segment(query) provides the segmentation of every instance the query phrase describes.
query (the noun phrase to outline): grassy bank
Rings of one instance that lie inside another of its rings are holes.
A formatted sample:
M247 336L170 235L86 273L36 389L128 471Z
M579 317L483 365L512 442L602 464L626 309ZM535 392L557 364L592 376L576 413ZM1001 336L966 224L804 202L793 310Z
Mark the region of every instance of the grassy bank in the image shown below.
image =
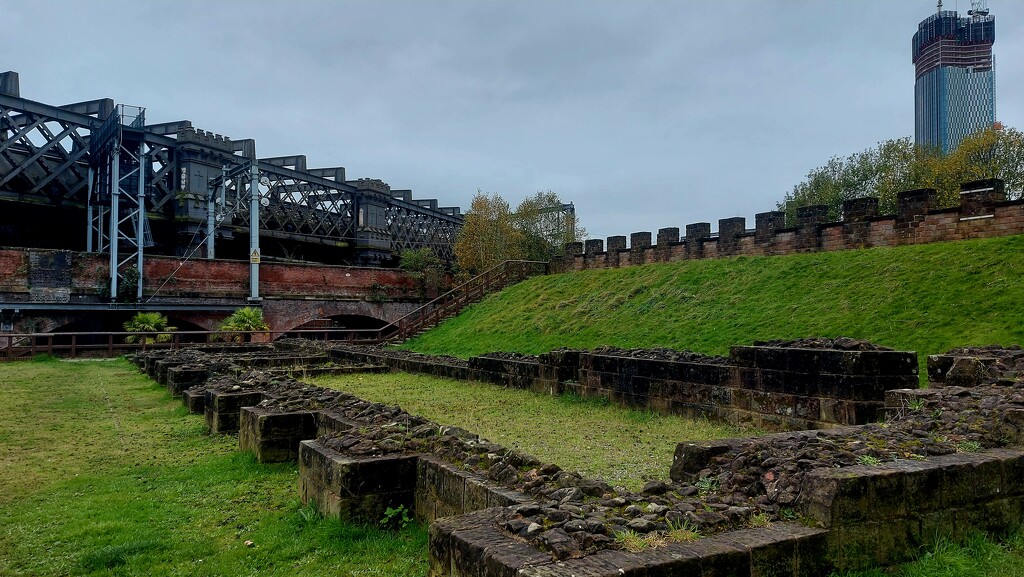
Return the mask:
M237 451L237 438L204 435L201 417L186 414L180 403L124 361L64 362L52 361L0 364L0 504L0 575L426 575L426 535L422 526L396 533L324 520L298 501L296 465L261 465Z
M512 351L535 354L560 347L591 348L602 345L688 349L711 354L727 354L731 344L748 344L754 340L841 335L864 339L895 348L932 354L965 345L1024 343L1024 236L890 248L770 257L744 257L588 271L530 279L492 296L405 346L423 353L469 356L492 351Z

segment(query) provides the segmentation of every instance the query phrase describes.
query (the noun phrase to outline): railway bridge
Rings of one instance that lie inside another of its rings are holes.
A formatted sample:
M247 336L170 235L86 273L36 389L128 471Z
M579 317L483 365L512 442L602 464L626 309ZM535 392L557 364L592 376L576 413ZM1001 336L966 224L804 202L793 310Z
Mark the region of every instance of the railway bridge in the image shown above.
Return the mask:
M140 301L151 284L148 258L163 256L189 259L232 259L250 262L249 276L258 276L258 265L277 259L363 267L395 267L402 250L429 248L444 261L452 261L452 247L463 220L459 207L441 207L435 199L415 199L410 189L395 189L379 178L348 179L345 167L312 168L303 154L258 158L254 139L235 139L193 126L189 120L150 124L144 107L119 104L108 98L57 106L23 98L17 72L0 72L0 246L64 249L106 255L109 292L116 295L128 285Z

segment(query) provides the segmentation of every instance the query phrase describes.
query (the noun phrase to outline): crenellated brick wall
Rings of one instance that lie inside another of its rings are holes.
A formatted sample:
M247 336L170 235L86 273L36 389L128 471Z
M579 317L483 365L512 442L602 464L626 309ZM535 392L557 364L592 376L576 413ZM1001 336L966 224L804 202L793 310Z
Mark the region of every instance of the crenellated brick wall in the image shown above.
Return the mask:
M822 204L797 208L795 227L785 227L785 213L774 211L756 214L754 229L746 229L746 218L736 217L719 220L717 234L712 234L710 222L685 225L685 236L679 239L679 228L664 228L657 231L657 245L651 245L651 232L632 232L628 249L625 236L613 236L604 241L597 239L566 245L566 255L554 268L564 271L610 268L662 262L747 255L779 255L803 252L830 251L926 243L1024 234L1024 200L1006 201L1003 181L996 179L968 182L961 186L960 206L948 208L936 208L936 191L929 189L907 191L899 194L897 215L879 215L877 198L859 198L843 202L843 221L829 223L827 207Z

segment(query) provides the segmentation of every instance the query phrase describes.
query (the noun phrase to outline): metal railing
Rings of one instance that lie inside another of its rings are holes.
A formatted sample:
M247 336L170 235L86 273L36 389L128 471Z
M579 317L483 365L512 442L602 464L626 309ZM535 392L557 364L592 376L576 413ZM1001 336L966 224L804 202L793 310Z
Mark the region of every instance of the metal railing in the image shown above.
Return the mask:
M404 340L413 336L421 329L435 326L445 319L457 313L467 306L480 301L487 295L533 276L548 274L549 262L537 261L514 260L503 262L445 293L379 330L378 342Z
M176 350L184 347L244 342L249 343L269 343L282 336L351 343L370 344L378 342L378 329L340 329L318 328L281 331L180 331L165 333L169 337L163 342L157 342L157 333L125 332L8 333L0 333L0 361L28 360L37 355L45 354L65 358L110 358L132 353L166 349ZM133 337L138 341L134 342L124 342Z

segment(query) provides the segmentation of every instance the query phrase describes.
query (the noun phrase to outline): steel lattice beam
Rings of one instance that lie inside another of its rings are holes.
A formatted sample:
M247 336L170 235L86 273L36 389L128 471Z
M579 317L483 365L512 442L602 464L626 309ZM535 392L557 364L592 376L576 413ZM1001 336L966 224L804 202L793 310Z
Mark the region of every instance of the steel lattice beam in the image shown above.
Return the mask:
M413 199L410 191L393 191L379 181L346 181L343 167L307 168L305 155L258 159L260 212L257 221L262 236L342 249L348 253L372 255L358 262L373 263L411 248L430 247L443 259L451 260L454 241L463 220L457 208L437 208L437 201ZM56 107L18 97L15 90L0 94L0 199L46 206L78 207L89 212L87 219L93 231L89 244L99 250L109 249L110 236L95 223L110 218L110 183L109 162L112 124L106 122L116 107L109 98ZM133 165L143 180L145 211L141 214L173 224L174 238L163 238L164 251L174 255L206 241L193 233L206 229L208 192L205 181L246 161L254 154L255 144L252 140L233 141L195 128L186 120L145 126L121 126L116 129L131 132L141 164ZM250 226L248 179L229 179L213 201L217 229L236 234Z

